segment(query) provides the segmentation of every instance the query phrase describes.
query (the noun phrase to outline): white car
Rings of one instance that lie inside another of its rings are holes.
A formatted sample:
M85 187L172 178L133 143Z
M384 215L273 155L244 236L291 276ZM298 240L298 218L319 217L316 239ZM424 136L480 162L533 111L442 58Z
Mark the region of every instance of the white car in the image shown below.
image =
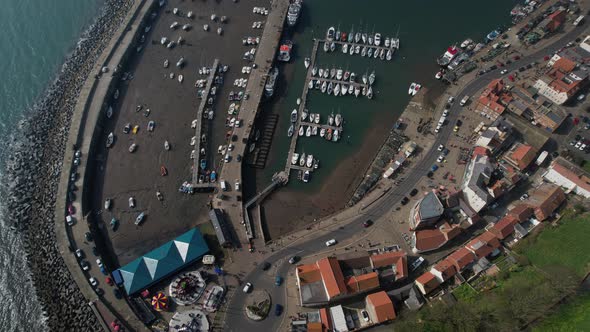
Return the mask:
M500 73L502 75L506 74L508 71L507 69L503 69Z
M582 144L582 141L578 141L575 145L574 147L579 149Z
M89 281L92 286L95 287L98 285L98 281L93 277L89 278Z
M224 162L227 163L229 163L231 159L231 156L228 154L226 154L224 158Z
M453 104L455 99L453 98L455 97L451 96L448 98L448 103L451 104Z
M584 150L586 149L587 145L586 144L582 144L579 148L579 150L583 151Z
M331 239L326 242L326 246L329 247L336 244L338 242L334 239Z
M585 96L586 95L582 94L578 96L577 99L579 101L580 101L584 100Z
M362 316L364 321L367 322L369 321L369 316L366 310L362 310L361 313Z
M128 203L129 201L129 206L130 208L134 208L135 206L135 201L134 197L129 197Z
M444 147L444 146L445 145L441 144L439 145L437 150L439 151L443 151Z
M99 268L100 269L102 269L104 266L102 262L101 263L101 259L97 259L96 261L97 265Z
M228 146L228 151L233 151L234 149L234 144L230 143Z
M444 155L442 154L437 158L437 162L440 163L444 160Z
M75 222L74 218L70 215L68 215L68 217L67 215L65 219L67 224L67 225L72 226L73 226Z
M244 294L245 293L248 293L251 289L252 288L252 284L249 282L247 283L246 283L243 289Z
M448 116L449 112L448 108L447 110L446 108L443 112L443 117L444 117Z
M240 190L240 182L236 180L235 185L235 190L238 191Z
M76 257L80 259L84 258L84 254L82 250L81 249L77 249L75 252Z

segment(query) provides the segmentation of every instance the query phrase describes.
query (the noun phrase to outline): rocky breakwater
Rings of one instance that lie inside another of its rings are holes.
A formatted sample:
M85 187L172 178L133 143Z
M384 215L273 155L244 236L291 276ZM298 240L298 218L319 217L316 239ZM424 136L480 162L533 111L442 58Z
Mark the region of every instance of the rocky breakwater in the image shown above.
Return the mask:
M69 172L70 165L63 165L62 160L65 150L72 147L66 146L70 122L79 93L86 79L91 73L96 61L125 18L135 0L106 0L103 9L95 21L84 34L71 54L65 62L58 76L35 106L27 115L27 119L20 122L15 135L10 143L10 156L6 162L7 170L2 189L8 214L7 218L22 235L27 253L27 262L31 271L32 280L45 314L48 327L51 331L99 331L101 328L91 309L72 278L56 245L56 237L54 227L54 212L59 178L62 171Z

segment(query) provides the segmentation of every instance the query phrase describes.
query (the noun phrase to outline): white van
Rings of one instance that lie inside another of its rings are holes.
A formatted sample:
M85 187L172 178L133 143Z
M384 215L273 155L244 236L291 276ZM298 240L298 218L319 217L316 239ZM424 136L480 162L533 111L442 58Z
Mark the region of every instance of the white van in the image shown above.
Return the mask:
M252 287L252 285L249 281L248 283L246 283L243 289L244 294L245 293L248 293Z
M469 96L465 95L467 96L464 96L462 100L460 101L460 105L463 106L465 106L469 99Z
M326 242L326 246L329 247L336 244L338 242L334 239L331 239Z
M222 191L226 191L228 190L226 181L225 180L221 180L220 182L220 186L222 190Z

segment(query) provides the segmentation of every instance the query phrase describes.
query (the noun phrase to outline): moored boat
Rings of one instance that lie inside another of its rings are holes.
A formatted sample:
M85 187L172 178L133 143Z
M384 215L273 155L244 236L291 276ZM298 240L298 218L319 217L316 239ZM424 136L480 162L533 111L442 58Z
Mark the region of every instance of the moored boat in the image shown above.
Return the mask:
M310 137L312 133L312 129L311 126L307 126L306 132L305 135L306 137Z
M292 136L294 132L294 126L292 123L288 129L288 137L292 137Z
M342 121L342 117L340 113L338 113L337 115L336 113L335 120L335 124L338 128L340 126Z
M267 79L265 86L265 94L267 97L271 97L274 93L275 86L277 81L277 78L279 74L279 70L278 67L274 67L271 71Z
M408 94L411 95L412 95L416 85L416 83L412 82L408 90Z
M334 123L334 115L332 112L329 116L328 121L328 125L332 126Z
M304 60L304 65L306 69L310 66L311 60L309 57L306 57Z
M381 42L381 35L380 33L376 33L374 37L374 43L376 46L380 46Z
M370 85L374 84L375 80L375 72L373 71L369 76L368 81Z
M291 116L290 120L293 124L294 123L297 121L298 114L296 113L298 113L296 109L295 109L291 112Z
M306 159L306 154L304 153L302 153L300 157L299 164L299 165L303 167L305 165Z
M333 134L332 141L337 142L339 139L339 130L337 129L335 130L334 130Z
M415 84L414 91L413 89L412 96L416 95L419 91L421 87L421 85L419 84Z
M305 126L300 126L299 131L298 129L298 134L299 136L303 136L305 132L304 127Z
M313 155L309 154L306 159L306 165L309 169L310 168L313 166Z
M321 114L317 113L315 115L314 123L319 124L320 120L320 115Z
M112 131L107 137L106 142L106 148L108 148L112 147L112 146L114 142L114 135Z
M321 128L320 131L320 137L324 138L322 137L324 137L326 133L326 129L325 128Z
M296 165L299 159L299 154L295 152L293 152L291 160L291 164Z
M327 31L326 35L326 39L327 41L331 41L334 40L335 36L335 32L336 32L334 27L330 27Z
M302 180L304 183L308 183L310 178L310 172L311 171L307 170L303 173Z

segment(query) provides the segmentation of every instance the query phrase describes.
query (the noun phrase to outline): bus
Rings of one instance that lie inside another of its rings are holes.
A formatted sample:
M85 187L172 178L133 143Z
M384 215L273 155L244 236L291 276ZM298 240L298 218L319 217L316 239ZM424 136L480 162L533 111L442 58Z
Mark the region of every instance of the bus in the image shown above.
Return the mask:
M582 15L578 17L573 23L574 26L577 26L582 24L584 19L584 15Z

